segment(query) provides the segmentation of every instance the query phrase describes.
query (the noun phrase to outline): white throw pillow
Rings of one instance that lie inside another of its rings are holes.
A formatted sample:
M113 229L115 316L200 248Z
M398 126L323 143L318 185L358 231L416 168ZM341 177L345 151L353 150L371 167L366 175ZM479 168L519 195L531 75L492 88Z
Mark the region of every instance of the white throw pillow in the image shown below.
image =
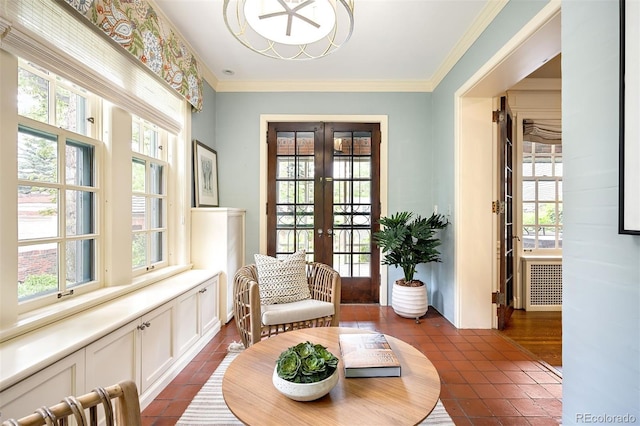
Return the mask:
M265 305L294 302L311 298L306 275L306 264L305 260L306 254L304 251L297 251L285 259L280 260L273 257L259 254L254 255L257 270L259 290L261 299L261 304Z

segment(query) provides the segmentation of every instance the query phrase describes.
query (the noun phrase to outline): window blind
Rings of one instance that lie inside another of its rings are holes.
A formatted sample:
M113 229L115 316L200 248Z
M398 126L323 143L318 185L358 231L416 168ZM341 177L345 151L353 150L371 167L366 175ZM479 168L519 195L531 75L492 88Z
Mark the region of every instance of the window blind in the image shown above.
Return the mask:
M525 140L538 143L553 144L562 144L562 137L561 120L535 120L525 119L523 122L523 132Z
M132 57L73 16L64 6L50 0L22 0L2 3L0 7L0 48L44 67L66 79L80 85L120 107L162 127L173 133L179 133L183 126L183 109L187 104L172 89Z

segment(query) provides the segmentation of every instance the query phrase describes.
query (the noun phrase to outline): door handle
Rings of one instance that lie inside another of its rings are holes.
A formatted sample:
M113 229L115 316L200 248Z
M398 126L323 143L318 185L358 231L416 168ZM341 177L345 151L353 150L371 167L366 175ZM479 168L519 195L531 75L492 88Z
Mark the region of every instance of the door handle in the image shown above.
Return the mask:
M317 231L318 235L322 236L323 232L323 231L322 229L318 229Z
M332 234L333 236L333 231L330 227L328 230L327 228L327 234L331 236Z

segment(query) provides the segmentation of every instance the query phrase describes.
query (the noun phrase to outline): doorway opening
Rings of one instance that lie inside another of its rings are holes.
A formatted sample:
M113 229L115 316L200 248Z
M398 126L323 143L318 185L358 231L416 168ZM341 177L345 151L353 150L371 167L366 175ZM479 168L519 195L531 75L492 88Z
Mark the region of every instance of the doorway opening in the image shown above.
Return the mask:
M491 200L499 200L499 161L497 145L497 126L488 120L499 107L499 98L507 93L509 89L543 64L560 53L560 4L550 3L484 66L455 93L456 110L455 161L455 220L456 224L455 245L455 295L455 325L459 328L498 328L498 305L492 301L489 295L498 291L501 245L498 217L491 209ZM521 273L519 261L514 263L515 276L520 277ZM485 241L484 245L480 248L477 241ZM519 224L514 229L521 229Z
M516 260L520 272L517 276L513 317L503 328L498 327L502 333L554 368L562 368L562 248L563 226L563 160L561 106L561 55L559 54L529 75L506 92L514 113L515 159L515 185L517 189L514 206L517 213L515 218L514 237Z

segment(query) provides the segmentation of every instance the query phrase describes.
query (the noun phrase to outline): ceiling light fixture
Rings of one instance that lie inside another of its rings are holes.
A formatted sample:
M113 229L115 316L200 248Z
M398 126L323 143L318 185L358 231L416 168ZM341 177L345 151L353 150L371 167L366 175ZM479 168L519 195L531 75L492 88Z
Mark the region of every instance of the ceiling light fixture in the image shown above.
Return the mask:
M354 21L353 13L355 0L224 0L223 9L224 20L230 32L244 45L250 49L265 56L278 59L296 60L315 59L323 57L335 51L348 41L353 31Z

